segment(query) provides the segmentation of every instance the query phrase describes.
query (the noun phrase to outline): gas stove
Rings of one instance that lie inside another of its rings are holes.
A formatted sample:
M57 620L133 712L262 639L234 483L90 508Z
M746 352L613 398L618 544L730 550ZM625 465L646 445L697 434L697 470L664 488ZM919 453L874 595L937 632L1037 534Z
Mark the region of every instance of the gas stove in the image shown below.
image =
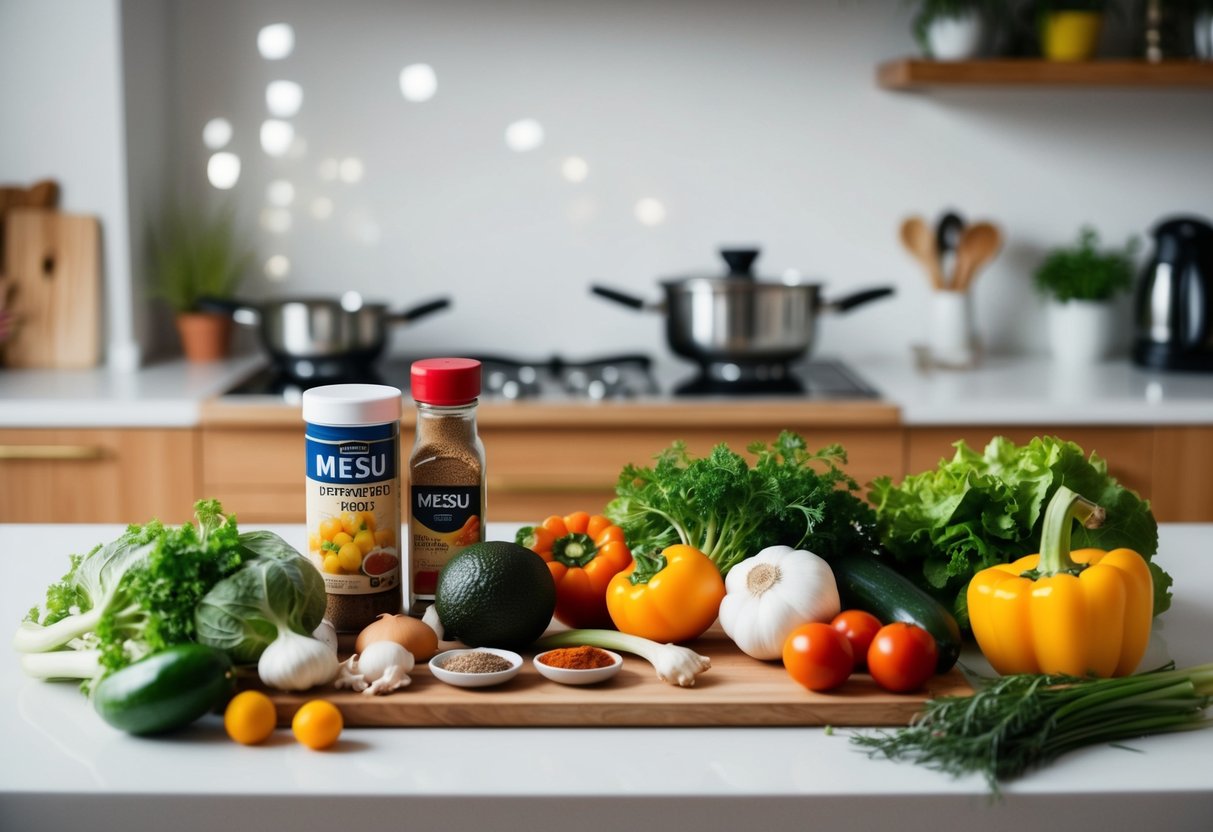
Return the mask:
M673 397L704 398L760 397L764 396L821 399L873 399L880 395L845 365L837 360L817 360L768 368L750 368L731 365L715 365L698 370L681 363L662 364L643 354L619 354L572 360L559 355L535 360L510 356L472 354L483 366L483 400L591 401L660 399ZM369 368L345 368L304 379L271 366L264 367L229 390L227 395L242 396L254 395L278 397L295 403L306 388L327 384L348 383L376 383L393 385L407 392L412 358L390 357Z

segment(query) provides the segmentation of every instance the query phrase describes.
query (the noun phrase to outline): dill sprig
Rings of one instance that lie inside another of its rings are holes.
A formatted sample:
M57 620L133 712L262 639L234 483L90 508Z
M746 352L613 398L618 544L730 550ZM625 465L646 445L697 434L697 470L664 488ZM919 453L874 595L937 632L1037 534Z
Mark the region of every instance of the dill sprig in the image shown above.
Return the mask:
M996 794L1000 785L1075 749L1095 744L1112 743L1147 735L1201 729L1213 723L1204 712L1213 700L1213 663L1177 670L1171 663L1154 671L1121 678L1101 679L1056 675L1016 674L987 681L971 696L948 696L930 700L909 727L853 736L852 741L874 757L915 762L956 777L975 773L983 775Z

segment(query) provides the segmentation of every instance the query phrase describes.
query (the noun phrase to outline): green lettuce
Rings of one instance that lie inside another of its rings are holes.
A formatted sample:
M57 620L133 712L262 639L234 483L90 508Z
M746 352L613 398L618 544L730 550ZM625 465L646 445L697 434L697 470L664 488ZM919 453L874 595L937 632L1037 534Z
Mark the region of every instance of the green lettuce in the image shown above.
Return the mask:
M1108 514L1105 523L1096 529L1075 528L1072 540L1073 548L1130 548L1149 560L1158 552L1158 526L1147 502L1109 476L1105 461L1092 453L1088 458L1077 444L1046 435L1019 447L1005 437L995 437L980 454L958 441L953 459L942 461L936 469L908 477L897 486L887 477L875 479L869 498L876 507L878 530L883 547L893 556L896 566L952 609L961 625L967 627L966 586L977 571L1039 551L1044 507L1062 484L1102 506ZM1157 615L1169 608L1171 577L1155 563L1149 562L1154 584L1154 610Z

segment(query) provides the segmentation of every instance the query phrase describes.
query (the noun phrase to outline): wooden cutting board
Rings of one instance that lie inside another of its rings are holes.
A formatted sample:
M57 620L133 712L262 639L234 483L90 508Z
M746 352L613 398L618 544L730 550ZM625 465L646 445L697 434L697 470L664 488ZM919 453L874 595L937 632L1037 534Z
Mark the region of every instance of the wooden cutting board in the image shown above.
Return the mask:
M893 694L882 690L865 674L857 674L832 693L812 693L791 680L780 662L760 662L742 653L725 637L709 637L688 646L712 659L712 668L699 676L693 688L681 688L659 681L649 663L625 653L623 669L609 681L593 686L568 686L549 681L535 671L528 653L519 675L501 686L481 689L455 688L434 678L425 664L415 669L410 687L382 697L325 688L296 694L267 691L276 704L279 725L287 726L298 707L320 696L339 706L347 726L375 727L498 726L886 726L906 725L930 696L967 694L973 691L957 669L931 680L925 690L912 694Z
M14 317L13 337L5 346L5 363L12 368L79 368L96 366L100 357L100 234L96 217L64 214L49 210L22 208L9 211L4 221L5 245L4 276L10 287L6 305Z

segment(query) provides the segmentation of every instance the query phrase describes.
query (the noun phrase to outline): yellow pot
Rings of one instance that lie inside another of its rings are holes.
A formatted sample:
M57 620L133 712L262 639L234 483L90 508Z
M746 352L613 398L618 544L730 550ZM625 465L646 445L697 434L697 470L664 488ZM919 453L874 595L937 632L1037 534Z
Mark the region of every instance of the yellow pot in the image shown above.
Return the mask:
M1096 53L1102 25L1103 13L1094 11L1057 11L1045 13L1042 24L1041 39L1042 52L1045 58L1054 61L1083 61L1092 59Z

